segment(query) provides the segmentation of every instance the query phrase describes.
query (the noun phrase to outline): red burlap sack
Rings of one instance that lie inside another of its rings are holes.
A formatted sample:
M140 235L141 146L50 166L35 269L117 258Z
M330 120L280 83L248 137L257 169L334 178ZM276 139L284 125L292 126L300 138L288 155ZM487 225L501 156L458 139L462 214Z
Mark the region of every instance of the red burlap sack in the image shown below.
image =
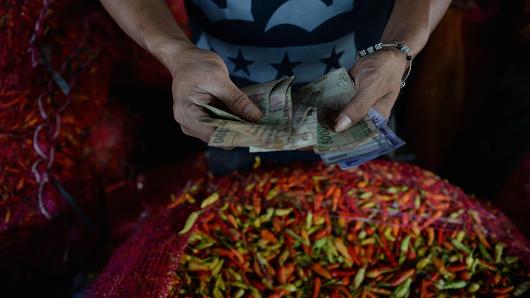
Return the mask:
M0 263L12 269L4 274L15 279L19 270L26 277L33 272L31 264L47 264L47 273L53 272L51 259L66 262L72 254L66 253L76 240L89 238L78 228L85 224L93 227L95 219L86 217L87 211L95 206L105 182L124 176L127 164L127 119L122 109L107 109L108 88L112 71L110 40L114 27L97 2L88 1L54 0L35 1L9 0L0 4L0 244Z
M437 287L457 287L454 291L463 291L462 282L442 284L429 281L440 277L463 278L462 265L443 267L416 264L422 243L433 243L458 255L468 251L448 264L473 253L470 265L477 259L482 265L472 281L481 284L481 295L509 281L501 275L494 284L488 284L492 274L486 271L496 266L488 262L473 249L461 245L461 240L475 247L482 245L492 248L502 242L506 247L503 252L495 256L515 260L512 256L517 256L522 263L519 274L509 278L517 287L508 287L496 291L516 292L527 286L530 251L529 244L508 219L494 208L466 195L459 189L431 173L410 165L375 160L347 173L318 164L262 169L249 173L235 173L227 177L203 180L189 185L180 195L173 197L166 212L145 221L137 232L115 252L104 270L88 291L87 297L196 297L198 290L211 297L208 287L217 287L211 279L206 283L210 271L217 266L209 263L196 264L202 260L224 261L214 277L228 278L238 273L245 276L238 282L229 280L221 287L227 296L243 294L252 296L285 295L296 290L281 283L305 273L288 273L277 265L274 253L268 260L275 263L268 270L263 260L257 268L253 263L251 251L255 250L256 240L252 226L273 229L275 234L261 233L259 245L274 245L274 238L306 248L302 236L292 235L301 228L292 222L301 221L306 226L322 225L321 216L331 216L323 222L341 226L343 230L337 235L347 236L345 242L359 247L342 254L350 254L350 269L337 269L337 265L329 265L329 274L321 268L328 265L316 263L303 265L310 278L308 284L302 283L297 290L311 288L318 278L321 293L331 293L332 297L343 297L345 287L328 282L329 276L341 276L342 283L347 283L352 295L365 294L369 297L373 296L371 281L375 279L375 269L392 265L408 276L409 291L414 296L436 291ZM395 291L389 284L398 284L398 280L385 280L383 276L396 277L395 269L381 275L383 288L377 290L385 293ZM332 228L313 233L307 241L314 242L337 229ZM283 212L272 211L280 219L274 219L272 227L267 227L269 208ZM202 210L197 220L184 225L191 211ZM247 218L248 210L254 210L259 216L261 224ZM292 231L275 230L283 225L290 225ZM211 204L201 209L204 198L209 198ZM375 241L367 242L373 233L380 233ZM212 244L210 239L217 239L223 235L222 241ZM264 270L263 277L257 277L255 271ZM230 251L230 246L238 248L239 253ZM185 225L190 229L180 236ZM276 271L271 277L265 270ZM358 229L363 229L365 235L360 236ZM250 241L242 246L235 242ZM214 238L203 238L199 235L209 235ZM188 244L190 233L194 240ZM210 200L219 194L217 201ZM362 238L366 241L358 246ZM446 270L457 270L452 274ZM210 269L201 269L203 265Z

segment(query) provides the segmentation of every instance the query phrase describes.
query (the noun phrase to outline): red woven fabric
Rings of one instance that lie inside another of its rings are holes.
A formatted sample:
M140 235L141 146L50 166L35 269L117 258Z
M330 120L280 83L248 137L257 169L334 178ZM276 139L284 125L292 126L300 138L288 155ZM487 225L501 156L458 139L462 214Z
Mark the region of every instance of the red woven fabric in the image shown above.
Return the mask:
M175 295L175 273L178 267L179 259L186 245L187 237L178 235L188 214L198 205L181 205L175 209L170 209L177 204L178 200L169 205L169 210L158 217L145 222L135 234L115 252L104 270L87 293L87 297L166 297ZM530 247L525 239L507 218L492 207L483 205L475 199L467 196L459 189L431 173L410 165L380 161L363 164L358 170L346 174L337 169L325 172L333 177L334 170L338 179L347 179L350 190L357 181L365 181L369 184L392 186L406 186L414 190L427 192L433 196L443 196L458 204L478 211L481 215L482 220L497 223L494 227L487 227L489 235L495 235L495 239L504 240L510 244L510 252L522 257L528 267ZM231 176L210 180L196 197L200 197L216 191L221 194L238 196L237 189L246 187L243 181L250 175L235 174ZM325 170L321 164L316 165L257 170L254 174L286 181L296 180L301 175L317 175ZM444 223L435 222L435 228ZM269 192L265 189L263 195ZM205 212L204 217L209 218ZM441 216L447 217L448 213Z

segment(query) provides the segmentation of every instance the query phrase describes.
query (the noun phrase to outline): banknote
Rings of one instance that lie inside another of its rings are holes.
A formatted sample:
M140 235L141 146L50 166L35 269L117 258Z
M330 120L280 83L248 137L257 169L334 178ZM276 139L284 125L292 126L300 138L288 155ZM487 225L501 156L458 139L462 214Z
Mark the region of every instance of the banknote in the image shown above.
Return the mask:
M391 144L389 147L381 147L373 151L340 161L338 163L339 167L344 170L352 168L357 166L365 162L376 158L387 153L396 149L404 145L406 143L401 139L389 128L385 124L379 128L381 133Z
M235 121L240 122L246 123L246 121L237 116L223 110L214 106L207 104L194 97L190 97L188 98L196 104L202 107L212 114L222 119L227 119Z
M192 99L198 105L207 110L209 114L199 119L205 124L215 126L216 130L209 141L209 146L226 147L248 147L250 152L266 152L305 149L312 147L321 157L326 164L338 164L342 169L347 169L395 149L405 143L387 127L387 119L372 108L363 119L344 132L338 134L334 129L334 120L344 107L356 94L355 86L345 69L341 68L327 74L315 81L292 91L293 77L251 86L242 89L249 97L264 113L263 118L256 123L248 122L235 115L218 107Z
M344 150L325 153L320 154L321 159L327 164L331 164L336 163L342 160L352 158L358 155L367 153L376 150L380 148L391 148L393 144L386 136L380 132L375 135L367 142L363 144L350 148L350 150ZM378 129L387 124L387 120L378 112L373 108L369 110L368 115L370 119Z
M362 144L377 134L377 128L369 116L364 119L344 132L338 133L334 130L334 121L340 112L349 101L355 96L356 92L355 86L348 73L344 68L340 68L325 75L318 80L304 86L297 91L294 96L298 101L307 102L318 107L318 122L316 134L317 138L317 143L315 147L315 152L320 153L340 150L344 151L356 146Z

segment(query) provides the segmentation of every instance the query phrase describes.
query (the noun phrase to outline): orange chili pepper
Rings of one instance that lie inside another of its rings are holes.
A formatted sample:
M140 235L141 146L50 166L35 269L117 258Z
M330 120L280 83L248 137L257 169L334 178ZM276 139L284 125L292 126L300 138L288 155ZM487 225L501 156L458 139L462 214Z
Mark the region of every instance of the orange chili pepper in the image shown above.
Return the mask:
M476 227L475 226L474 231L479 240L483 245L485 248L490 249L491 247L491 246L480 229L481 228Z
M226 216L228 221L233 227L237 229L238 227L238 225L233 215L231 214L229 214Z
M432 227L428 227L426 230L428 235L428 238L427 245L430 246L434 243L434 229Z
M262 229L260 232L260 236L264 239L272 243L277 243L278 241L276 237L273 233L266 229Z
M377 294L388 296L390 296L392 293L392 291L386 289L380 288L368 288L367 290L372 293Z
M332 211L336 211L339 201L342 197L342 189L337 187L333 193L332 206Z
M325 194L326 199L327 197L331 197L335 191L337 187L335 186L337 185L331 185L327 190Z
M321 208L324 197L322 194L316 194L314 200L314 207L313 207L315 211L319 211Z
M261 204L261 199L258 195L254 194L253 197L252 201L254 210L258 216L261 212L262 207Z
M337 287L339 293L342 293L343 297L353 298L353 297L349 292L347 288L343 286L339 286L341 287Z
M327 279L331 279L332 277L330 273L324 268L320 265L320 264L316 263L311 266L313 267L311 267L314 272Z
M278 273L278 279L279 283L283 284L287 283L289 279L292 275L295 269L295 267L293 263L289 263L289 264L283 266L279 268Z
M494 285L498 285L500 282L502 278L502 277L499 272L497 272L494 277L493 280ZM499 293L502 294L504 293Z

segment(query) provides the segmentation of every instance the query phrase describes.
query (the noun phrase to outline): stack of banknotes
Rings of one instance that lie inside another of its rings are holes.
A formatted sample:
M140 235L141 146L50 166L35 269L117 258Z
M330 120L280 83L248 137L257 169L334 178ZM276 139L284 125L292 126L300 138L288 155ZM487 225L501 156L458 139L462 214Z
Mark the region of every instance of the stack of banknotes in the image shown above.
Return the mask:
M345 69L341 68L327 74L315 81L292 91L293 77L271 81L266 83L246 87L241 90L263 111L264 115L257 123L248 122L221 108L190 98L198 105L204 108L209 114L199 119L203 123L217 127L209 142L209 146L222 147L248 147L250 152L264 152L312 149L321 156L324 164L337 164L343 169L348 169L387 153L405 144L387 125L387 120L372 108L364 119L345 131L337 134L334 129L334 121L342 109L356 95L356 88Z

